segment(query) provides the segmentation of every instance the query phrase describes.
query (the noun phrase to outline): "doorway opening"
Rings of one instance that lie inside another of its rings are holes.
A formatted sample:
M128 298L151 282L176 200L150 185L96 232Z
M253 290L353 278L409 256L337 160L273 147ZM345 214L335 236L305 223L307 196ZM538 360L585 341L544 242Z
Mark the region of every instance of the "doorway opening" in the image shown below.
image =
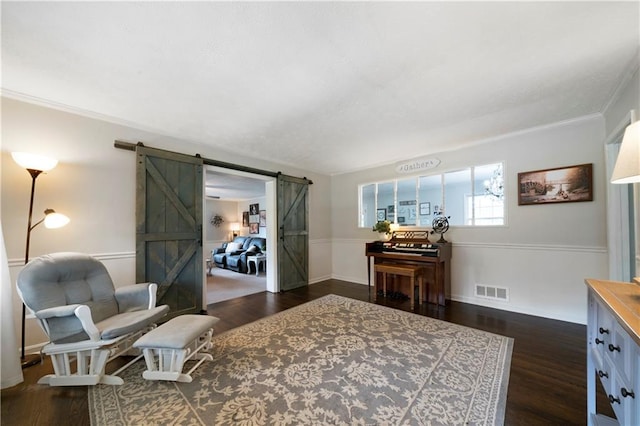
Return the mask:
M207 305L263 291L277 292L277 252L276 229L277 211L275 178L261 175L214 166L205 166L203 176L204 181L203 214L203 254L206 264L205 273L204 298ZM253 254L240 257L239 250L232 251L229 247L229 253L219 253L214 262L214 254L216 250L220 252L222 247L235 240L240 243L249 242L261 246L265 256L264 261L248 260ZM220 257L233 256L228 266ZM218 224L213 223L216 216ZM248 213L258 213L253 216Z

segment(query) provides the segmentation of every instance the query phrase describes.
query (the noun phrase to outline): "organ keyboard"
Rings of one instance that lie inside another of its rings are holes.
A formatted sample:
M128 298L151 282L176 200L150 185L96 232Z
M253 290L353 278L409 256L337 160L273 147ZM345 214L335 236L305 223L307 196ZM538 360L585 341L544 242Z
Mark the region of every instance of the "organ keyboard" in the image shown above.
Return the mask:
M432 244L428 243L397 243L387 242L382 245L381 252L386 253L398 253L413 254L422 256L437 257L439 256L440 249L436 246Z
M451 243L431 243L428 238L428 231L397 231L392 234L391 240L386 242L377 241L366 244L366 249L369 289L371 285L371 261L373 257L373 263L393 263L415 265L419 265L425 268L426 285L425 295L421 295L420 299L443 306L450 297L450 273Z

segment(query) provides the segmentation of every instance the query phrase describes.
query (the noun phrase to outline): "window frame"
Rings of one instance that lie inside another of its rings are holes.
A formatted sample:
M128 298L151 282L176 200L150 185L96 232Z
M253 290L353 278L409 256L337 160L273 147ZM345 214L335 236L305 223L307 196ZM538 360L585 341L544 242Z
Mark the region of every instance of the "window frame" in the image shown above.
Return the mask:
M435 218L438 211L446 215L446 203L447 197L445 176L449 173L457 173L462 171L469 170L469 179L470 191L463 195L462 206L462 224L451 224L450 227L489 227L493 228L507 226L507 189L504 183L505 161L497 161L448 170L437 173L423 174L393 178L388 178L378 181L363 183L358 186L358 228L370 228L376 223L368 224L363 209L365 204L364 191L366 187L373 185L374 197L374 221L376 210L384 208L387 212L387 219L396 226L405 229L418 229L430 227L418 213L414 225L402 225L397 222L398 202L398 182L414 179L415 185L415 200L408 200L415 202L416 209L422 202L430 202L431 218ZM476 193L475 169L494 165L501 168L503 193L502 200L502 223L496 224L476 224L477 220L482 221L486 218L475 218L475 197L490 195L486 193ZM422 178L432 178L439 175L439 182L440 200L438 205L431 200L420 200L422 189L420 185ZM378 185L393 183L394 193L393 198L394 214L390 214L388 210L389 205L379 206L378 201ZM468 201L471 197L471 217L467 219ZM445 211L441 212L444 205Z

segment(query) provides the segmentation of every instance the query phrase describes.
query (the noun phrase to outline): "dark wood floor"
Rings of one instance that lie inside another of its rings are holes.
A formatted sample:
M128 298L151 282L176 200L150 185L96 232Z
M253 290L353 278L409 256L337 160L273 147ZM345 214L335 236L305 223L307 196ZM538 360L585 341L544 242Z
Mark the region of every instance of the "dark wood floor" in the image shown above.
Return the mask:
M415 306L414 313L500 334L514 338L514 344L506 409L506 425L581 425L586 423L586 333L585 326L454 302L445 308L429 305ZM42 364L24 370L25 381L21 384L1 391L1 424L5 426L14 425L89 425L87 387L62 387L54 388L37 384L38 377L53 371L49 359ZM280 294L260 293L209 305L208 314L221 318L215 329L219 333L331 293L362 300L368 300L367 286L334 280L324 282ZM603 414L613 415L602 389L598 386L598 408ZM384 301L380 303L410 312L409 301Z

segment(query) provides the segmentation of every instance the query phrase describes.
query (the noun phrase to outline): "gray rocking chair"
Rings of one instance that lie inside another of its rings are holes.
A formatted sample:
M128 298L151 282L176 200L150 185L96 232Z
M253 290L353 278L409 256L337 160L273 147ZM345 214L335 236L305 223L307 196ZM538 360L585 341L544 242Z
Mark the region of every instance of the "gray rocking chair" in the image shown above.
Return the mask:
M116 288L103 264L89 255L78 253L55 253L32 259L18 275L17 284L18 292L26 307L35 315L50 341L41 351L52 358L54 373L41 378L38 383L59 386L94 385L100 383L118 385L124 382L117 374L140 358L141 354L111 375L105 375L105 367L108 362L130 351L134 342L145 333L155 327L154 323L166 315L169 310L168 305L156 306L157 284L151 283L137 284ZM72 371L72 358L76 362L76 372Z

